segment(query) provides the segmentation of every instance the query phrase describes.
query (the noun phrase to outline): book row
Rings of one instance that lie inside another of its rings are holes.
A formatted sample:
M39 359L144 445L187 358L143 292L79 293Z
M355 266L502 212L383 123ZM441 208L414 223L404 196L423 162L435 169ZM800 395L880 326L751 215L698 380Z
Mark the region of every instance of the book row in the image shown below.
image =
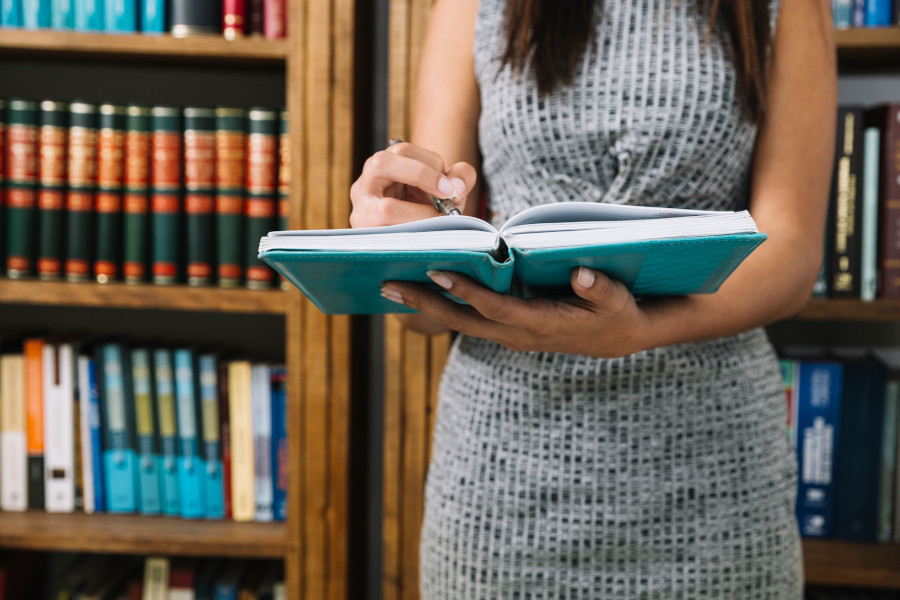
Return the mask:
M286 598L283 567L276 561L199 559L152 556L146 558L89 554L56 554L43 556L32 553L0 555L0 600L44 599L53 600L152 600L160 599L181 600L282 600Z
M6 275L13 278L33 277L82 281L141 283L237 286L266 289L276 283L273 271L256 257L260 237L287 224L290 164L287 112L263 108L144 106L11 99L0 104L0 201L0 248Z
M829 348L786 349L781 363L788 405L788 435L797 451L798 485L796 510L801 536L842 539L865 542L900 543L900 477L898 473L898 422L900 415L900 349Z
M0 28L50 29L119 34L159 34L170 33L177 37L208 34L219 34L230 40L245 36L259 36L268 39L278 39L286 37L286 0L0 0Z
M44 509L50 512L122 513L263 522L286 518L287 448L285 421L285 368L241 360L224 361L215 354L183 349L132 347L117 343L86 344L29 337L0 356L0 510Z
M856 27L883 27L900 25L900 1L896 0L832 0L832 14L835 27L841 29Z
M826 228L823 265L813 293L817 296L871 300L878 298L900 299L900 102L872 107L842 105L838 111L836 154Z

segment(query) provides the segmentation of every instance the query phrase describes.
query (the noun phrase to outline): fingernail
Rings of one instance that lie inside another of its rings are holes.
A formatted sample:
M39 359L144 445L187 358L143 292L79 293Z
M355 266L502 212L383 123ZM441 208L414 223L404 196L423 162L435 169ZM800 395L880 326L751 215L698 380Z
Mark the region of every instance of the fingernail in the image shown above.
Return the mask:
M441 177L438 184L438 188L443 197L451 197L454 193L454 187L450 180L445 177Z
M426 272L426 273L431 280L435 283L442 288L446 290L450 290L453 284L452 280L445 275L437 271L430 270Z
M591 270L584 267L580 267L578 276L577 281L580 286L584 288L588 288L592 287L596 280L596 276Z
M399 291L394 288L390 287L383 287L381 290L381 295L388 300L397 303L403 304L403 299L402 295Z
M461 196L465 193L466 189L466 184L462 179L458 178L452 178L452 182L455 192L456 196Z

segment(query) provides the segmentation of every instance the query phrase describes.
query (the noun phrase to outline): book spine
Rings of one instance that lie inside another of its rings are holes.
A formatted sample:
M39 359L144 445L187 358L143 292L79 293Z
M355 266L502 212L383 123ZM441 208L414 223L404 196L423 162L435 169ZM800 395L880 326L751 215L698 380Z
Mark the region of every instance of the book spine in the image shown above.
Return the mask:
M218 365L217 381L218 389L218 414L220 422L220 441L222 458L223 486L223 518L232 520L231 460L231 436L230 429L228 364L223 362Z
M833 17L835 27L841 29L852 27L853 17L853 0L836 0L833 5Z
M96 281L102 284L119 279L119 261L121 256L122 198L124 171L125 139L125 107L105 104L99 107L99 125L97 151L97 187L95 196L96 232L94 238L94 257L93 270Z
M222 16L222 0L171 0L170 4L172 11L171 34L176 37L187 37L192 35L217 34L221 32Z
M160 490L160 459L156 444L156 431L152 398L150 354L146 348L132 349L131 356L134 406L137 442L139 502L139 513L146 515L159 515L163 509Z
M52 16L51 14L52 27L57 30L70 30L74 29L75 25L74 0L53 0L52 5Z
M225 38L229 40L233 40L243 36L244 34L245 14L245 0L223 0L223 33Z
M252 419L254 450L255 520L259 522L267 522L272 521L274 516L273 495L273 482L271 456L272 434L272 416L271 412L272 398L269 367L265 365L252 365Z
M74 503L74 510L80 512L84 510L84 479L82 453L82 439L81 410L82 400L79 386L78 351L77 345L72 351L70 367L72 374L72 399L71 406L73 426L72 425L73 447Z
M243 250L244 175L246 166L246 115L244 109L220 107L216 109L216 247L218 285L222 287L236 287L242 284L244 267Z
M38 230L39 238L36 265L38 276L46 280L56 280L61 278L63 251L62 245L66 173L66 141L68 125L68 104L43 100L40 105L40 127L38 136L38 185L37 196Z
M0 98L0 272L5 271L6 231L5 215L6 205L6 187L5 183L6 171L7 136L6 134L7 112L6 101Z
M102 31L105 25L104 10L104 0L74 0L75 24L75 29L81 31Z
M794 381L795 365L796 361L788 359L779 359L779 365L782 376L782 384L785 392L786 408L786 427L788 440L793 448L796 444L794 432L796 423L793 417L793 408L795 403L794 392Z
M161 472L162 510L165 515L172 516L180 515L180 498L178 490L178 437L175 402L174 370L171 351L164 349L157 349L154 353L155 393L161 460Z
M187 238L187 280L189 285L209 285L214 279L214 230L216 146L216 115L213 109L188 107L184 109L185 203Z
M137 8L136 4L138 0L104 0L105 4L105 28L108 33L133 33L137 31Z
M843 387L843 369L841 363L820 363L799 361L796 399L798 406L797 417L798 491L796 509L801 535L809 537L832 537L834 529L835 463L836 465L841 399L841 391Z
M867 127L864 132L863 177L862 192L861 275L861 299L865 301L873 301L877 295L878 281L878 262L877 258L878 246L878 180L880 137L880 130L876 127Z
M81 449L81 469L83 485L83 506L85 514L93 514L96 510L95 497L94 493L95 477L100 475L94 471L94 455L100 449L93 445L92 432L92 423L95 419L99 426L99 413L92 413L92 400L96 395L96 390L90 380L91 358L82 355L77 358L78 377L77 381L79 398L80 420L79 434Z
M123 348L118 344L105 344L100 348L100 361L102 372L101 404L103 409L102 419L104 435L103 454L108 511L112 513L134 513L137 509L137 478L133 419L129 419L133 402L130 398L130 374Z
M23 27L26 29L38 29L49 28L52 23L52 13L51 0L22 0Z
M204 465L200 455L197 411L198 404L193 353L185 348L174 351L176 401L179 442L180 448L178 466L179 494L181 501L181 516L185 518L204 518L206 512L205 505L203 473Z
M880 488L878 513L879 517L877 539L878 543L890 543L894 537L893 530L895 494L895 483L894 479L897 465L896 455L898 434L898 414L900 414L900 380L895 373L890 376L885 385L883 426L881 456Z
M87 365L87 373L89 389L89 423L92 452L91 458L92 462L94 498L95 512L100 513L107 511L108 503L106 491L106 473L103 461L103 437L102 406L100 394L100 374L96 360L91 358Z
M45 453L44 422L45 415L44 406L43 373L43 339L27 339L24 344L25 366L25 393L27 428L28 474L28 508L33 509L45 509L44 481Z
M200 386L200 399L202 419L203 445L203 455L205 462L204 477L206 509L206 519L223 519L225 515L223 492L223 480L220 437L220 420L218 404L217 364L215 356L206 354L199 357L198 366Z
M179 108L158 106L152 108L151 169L151 198L152 266L153 282L159 284L173 284L179 279L179 257L182 169L181 125Z
M245 34L249 36L262 36L264 33L264 0L246 0L246 13Z
M129 284L141 283L147 281L149 270L149 220L150 152L150 108L136 105L130 105L126 108L125 129L124 189L123 202L123 249L122 268L124 281Z
M246 176L246 198L245 211L247 232L245 241L246 279L248 288L255 289L264 289L272 286L273 271L257 258L260 239L273 229L275 224L276 172L276 161L278 149L278 112L261 109L250 109L248 113L247 165Z
M864 4L865 12L864 26L868 27L886 27L892 25L892 17L893 9L891 0L865 0Z
M861 200L859 190L861 182L862 109L857 107L841 107L839 111L837 151L837 158L833 182L835 215L834 224L834 253L832 263L832 292L835 297L860 297L861 209Z
M27 432L25 402L25 368L23 355L8 354L0 357L0 508L4 511L24 511L28 508Z
M290 188L291 174L289 125L288 113L283 109L280 114L280 125L278 167L278 218L277 227L280 231L289 229L290 206ZM281 285L284 290L290 289L290 285L284 277L280 276Z
M886 298L900 299L900 180L900 117L900 104L891 104L877 110L875 118L881 129L882 142L881 146L879 199L880 213L878 217L879 225L879 236L880 296Z
M272 368L271 375L272 422L272 448L271 452L272 460L274 521L285 521L287 517L288 443L286 425L286 369L282 366Z
M9 278L21 278L30 276L33 266L36 190L37 170L37 105L33 102L21 100L10 100L7 108L6 179L6 273Z
M280 39L286 36L286 12L285 0L264 0L264 13L263 18L264 22L263 27L264 37L268 39Z
M0 0L0 27L9 28L17 28L22 26L22 7L21 0Z
M853 27L863 27L866 25L867 13L867 2L871 2L874 0L853 0L851 22Z
M231 428L232 484L232 501L233 519L238 522L253 521L255 517L254 445L252 422L251 364L245 361L232 361L229 365L229 408Z
M169 574L170 566L169 559L165 557L149 557L145 559L144 574L144 600L170 600L169 595Z
M70 281L87 281L90 275L93 209L94 193L96 181L96 106L91 104L76 102L70 104L70 123L68 145L68 162L67 167L68 187L66 193L67 224L65 269L66 279Z
M166 0L141 0L141 32L148 34L161 34L167 31L166 21L167 21Z
M75 511L74 450L74 417L73 412L74 388L72 346L68 344L48 344L43 346L43 386L46 404L44 424L44 436L46 441L45 464L45 495L47 511L67 513Z

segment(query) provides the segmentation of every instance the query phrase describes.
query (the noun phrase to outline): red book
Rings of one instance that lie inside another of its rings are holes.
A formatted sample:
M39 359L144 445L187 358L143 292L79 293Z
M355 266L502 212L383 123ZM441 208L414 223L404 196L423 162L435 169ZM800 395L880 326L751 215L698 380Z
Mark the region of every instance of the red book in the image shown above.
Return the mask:
M228 387L229 383L228 370L228 362L219 362L218 369L219 404L218 408L221 432L220 433L220 442L222 450L223 478L223 492L225 515L224 519L232 519L231 453L229 399Z
M268 39L278 39L286 37L286 11L285 0L264 0L263 15L263 27L264 37Z
M245 0L223 0L223 33L225 38L231 40L244 36L246 8Z
M879 203L879 237L878 235L881 298L900 298L900 180L900 163L900 102L875 108L871 116L871 124L878 126L881 130L882 143L880 160Z

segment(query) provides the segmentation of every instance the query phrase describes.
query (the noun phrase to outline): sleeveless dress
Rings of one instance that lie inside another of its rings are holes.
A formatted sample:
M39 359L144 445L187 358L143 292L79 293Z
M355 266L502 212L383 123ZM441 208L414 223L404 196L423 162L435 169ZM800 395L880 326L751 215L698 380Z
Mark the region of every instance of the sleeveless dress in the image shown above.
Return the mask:
M612 360L544 352L513 352L489 341L458 336L441 382L421 541L420 576L423 599L658 599L799 600L802 596L802 560L794 509L797 461L786 437L786 403L776 356L762 329L711 341L663 347ZM694 14L695 2L682 0L607 0L596 24L596 36L576 72L574 85L540 99L532 79L501 70L504 0L480 0L473 56L482 101L479 133L492 220L498 225L530 205L562 201L593 201L718 210L746 208L756 129L738 109L726 31L721 28L707 41L707 17ZM774 30L778 1L770 2Z

